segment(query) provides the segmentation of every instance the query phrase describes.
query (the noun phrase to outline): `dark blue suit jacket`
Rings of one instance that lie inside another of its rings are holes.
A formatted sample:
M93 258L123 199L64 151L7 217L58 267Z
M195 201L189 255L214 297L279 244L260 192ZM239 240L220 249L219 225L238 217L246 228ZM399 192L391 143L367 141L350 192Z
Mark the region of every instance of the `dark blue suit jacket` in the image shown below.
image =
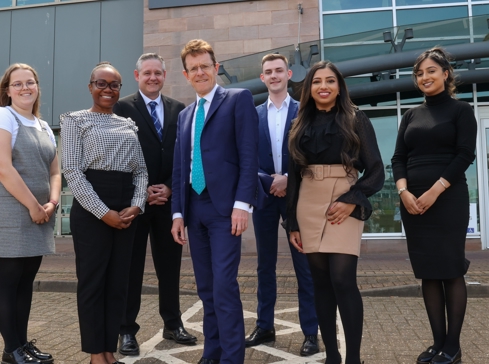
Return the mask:
M241 201L255 206L257 202L258 142L258 118L251 93L244 89L226 89L218 86L206 117L201 139L201 150L206 186L212 202L217 211L223 216L231 216L235 201ZM196 108L196 101L180 112L178 120L176 146L175 144L172 192L172 213L182 213L185 225L188 210L191 154L191 136L193 116Z
M268 99L266 102L256 107L259 118L259 167L260 177L262 181L265 179L264 175L270 176L275 173L270 135L268 123L268 111L267 107ZM291 98L289 105L284 132L282 148L282 174L288 173L288 160L289 156L288 145L288 138L292 120L297 117L299 106L299 102ZM273 181L272 177L269 178ZM269 188L267 192L269 193Z

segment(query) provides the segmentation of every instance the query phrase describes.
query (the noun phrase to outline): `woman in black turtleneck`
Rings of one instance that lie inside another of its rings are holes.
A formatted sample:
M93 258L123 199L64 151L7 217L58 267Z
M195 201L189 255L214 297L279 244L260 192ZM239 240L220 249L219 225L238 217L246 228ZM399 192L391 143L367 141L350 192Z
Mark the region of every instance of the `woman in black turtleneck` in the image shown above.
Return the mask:
M346 355L345 364L360 364L360 352L363 318L363 305L356 281L356 271L364 222L372 214L372 206L367 198L382 188L384 180L384 169L372 124L365 114L357 109L350 99L343 76L331 62L320 61L313 66L304 80L298 115L291 129L289 140L289 171L287 191L288 200L287 223L290 234L290 241L297 250L306 253L313 280L316 311L323 340L326 348L326 364L341 364L341 358L337 346L336 323L336 310L339 309L345 333L346 343ZM358 178L358 172L363 172L362 177Z
M406 233L409 256L416 278L422 279L422 292L433 335L433 344L418 356L417 363L450 364L461 361L460 336L466 308L467 294L464 276L470 263L465 258L465 244L469 215L469 198L465 172L475 157L477 125L472 108L468 103L454 99L455 88L453 71L448 56L443 49L435 47L421 54L414 65L413 76L416 86L425 96L425 103L404 113L400 127L394 155L392 159L393 173L401 200L401 214Z

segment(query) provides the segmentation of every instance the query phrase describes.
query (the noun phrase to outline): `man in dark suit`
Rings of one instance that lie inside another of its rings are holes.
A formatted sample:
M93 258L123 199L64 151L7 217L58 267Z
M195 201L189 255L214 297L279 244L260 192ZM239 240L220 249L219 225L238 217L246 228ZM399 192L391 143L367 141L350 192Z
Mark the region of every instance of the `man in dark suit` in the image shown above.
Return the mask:
M164 323L163 337L181 344L194 344L197 339L186 331L180 317L179 286L182 246L174 242L171 232L172 221L171 210L173 155L176 136L178 113L185 108L184 104L161 94L166 74L164 60L158 54L148 53L142 55L137 62L134 74L139 86L139 91L120 100L113 109L117 115L131 118L138 127L138 134L148 171L148 198L144 213L139 219L133 247L128 298L125 316L120 329L120 341L119 352L124 355L139 355L139 347L135 336L139 328L136 319L140 308L143 277L148 234L150 238L153 260L158 279L159 297L159 311Z
M204 314L204 349L200 364L242 364L244 360L244 320L237 277L241 251L241 235L247 228L250 208L257 203L258 158L257 154L258 120L251 93L242 89L225 89L217 85L216 81L219 65L216 61L212 47L204 40L192 40L186 44L181 54L184 69L183 73L197 94L197 101L181 112L179 116L174 160L173 181L173 223L172 232L176 242L186 244L184 225L188 227L189 242L199 296L203 302Z
M253 220L258 256L258 290L257 295L258 301L256 326L253 332L246 338L246 346L250 347L275 340L274 317L274 308L276 300L276 269L278 246L278 233L280 218L286 221L286 195L288 168L288 136L292 120L297 117L299 103L291 98L287 91L288 81L292 75L292 71L288 67L288 61L285 56L278 54L268 54L262 58L262 73L260 77L267 87L269 92L269 97L267 101L257 107L259 119L259 170L262 176L267 175L271 181L271 187L264 207L254 211ZM318 323L315 311L312 279L306 256L295 249L289 242L289 246L298 283L299 319L305 338L299 353L303 356L313 355L319 351L317 339Z

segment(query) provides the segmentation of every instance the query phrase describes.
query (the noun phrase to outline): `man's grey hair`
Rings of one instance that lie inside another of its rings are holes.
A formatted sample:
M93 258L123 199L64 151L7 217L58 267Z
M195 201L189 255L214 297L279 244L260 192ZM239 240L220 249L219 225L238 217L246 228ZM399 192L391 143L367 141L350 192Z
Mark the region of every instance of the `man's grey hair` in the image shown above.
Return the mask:
M138 72L141 71L142 65L142 64L144 61L153 59L158 60L162 63L162 70L165 71L165 62L163 58L159 55L156 53L146 53L142 55L141 55L138 60L136 64L136 68Z

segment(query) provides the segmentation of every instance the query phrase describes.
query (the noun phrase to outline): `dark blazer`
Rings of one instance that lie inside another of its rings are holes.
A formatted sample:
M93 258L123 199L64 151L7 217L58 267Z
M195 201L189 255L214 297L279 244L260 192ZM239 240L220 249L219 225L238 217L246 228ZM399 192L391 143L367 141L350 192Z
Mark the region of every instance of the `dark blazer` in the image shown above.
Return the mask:
M257 112L259 116L259 170L260 172L268 175L275 174L275 169L273 159L268 120L267 100L266 102L256 107ZM299 102L291 98L288 110L284 131L282 147L282 174L288 173L288 160L289 156L288 143L288 138L292 120L297 117L299 106Z
M138 135L146 163L148 172L148 185L159 184L163 183L170 188L172 187L173 155L176 136L178 114L185 108L184 104L178 101L162 95L164 111L164 117L163 140L159 140L152 118L148 111L143 98L139 91L134 94L125 97L121 99L114 105L113 109L114 113L128 117L135 121L138 128Z
M258 144L258 118L251 93L247 90L241 89L226 89L218 86L206 117L201 139L202 158L207 189L214 207L223 216L231 216L233 206L235 201L241 201L255 206L257 200ZM178 119L177 139L175 149L172 192L174 197L172 205L172 213L182 213L186 225L186 218L189 190L192 121L196 106L196 101L181 112Z

